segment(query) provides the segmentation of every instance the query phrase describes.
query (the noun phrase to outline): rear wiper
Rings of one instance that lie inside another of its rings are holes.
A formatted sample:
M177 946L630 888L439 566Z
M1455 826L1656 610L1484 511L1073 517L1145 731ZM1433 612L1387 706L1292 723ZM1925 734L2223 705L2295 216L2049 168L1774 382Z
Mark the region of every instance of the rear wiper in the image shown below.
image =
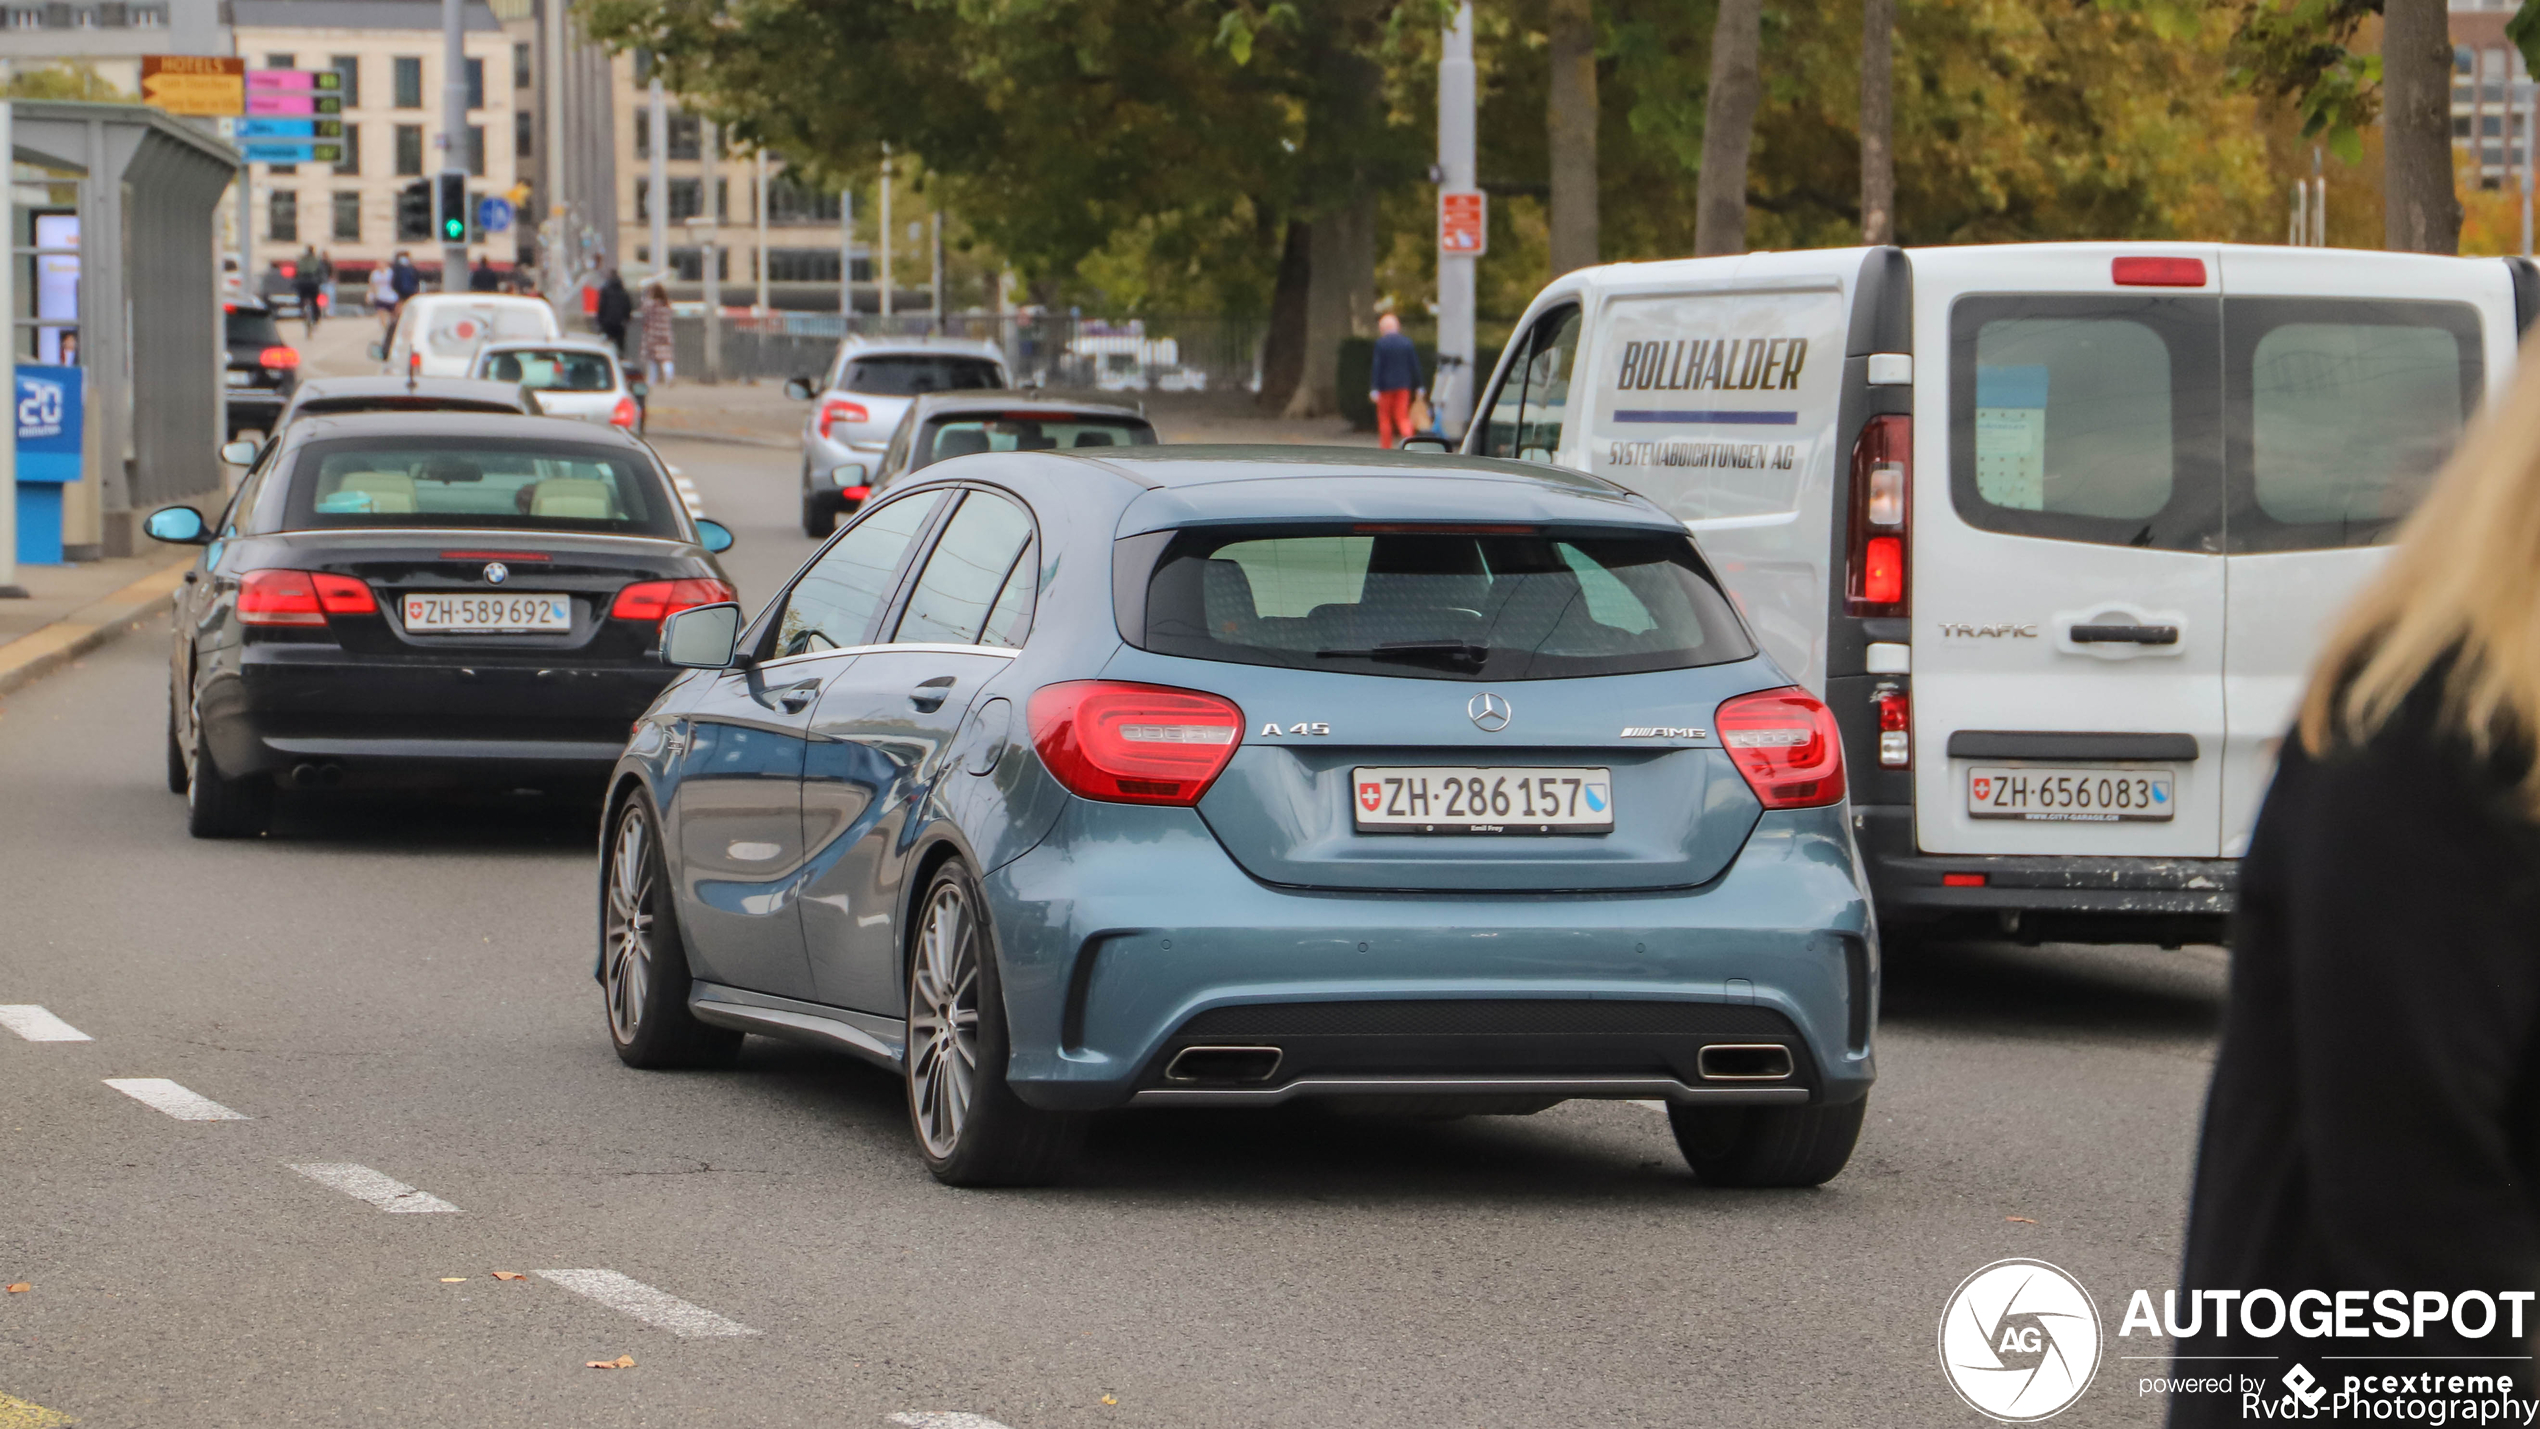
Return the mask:
M1491 652L1490 647L1462 641L1443 640L1392 642L1364 649L1323 649L1315 652L1316 659L1366 659L1375 661L1414 662L1433 660L1479 665L1487 661Z

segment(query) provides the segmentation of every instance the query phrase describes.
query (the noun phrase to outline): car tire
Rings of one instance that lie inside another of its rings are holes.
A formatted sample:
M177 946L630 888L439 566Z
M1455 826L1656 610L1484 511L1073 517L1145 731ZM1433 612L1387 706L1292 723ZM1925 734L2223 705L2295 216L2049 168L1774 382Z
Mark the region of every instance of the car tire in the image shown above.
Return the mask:
M166 778L168 791L173 794L186 794L189 784L189 774L183 749L178 736L176 713L173 698L171 698L166 730Z
M1694 1106L1671 1102L1668 1119L1681 1152L1698 1177L1709 1185L1740 1188L1811 1187L1828 1182L1844 1168L1857 1142L1868 1102L1866 1096L1837 1106Z
M271 780L258 776L226 777L220 771L208 745L198 733L194 758L186 763L187 830L192 837L209 839L254 837L263 834L270 825L275 790Z
M611 1043L622 1063L644 1069L731 1067L738 1059L744 1034L702 1023L687 1007L691 979L659 837L659 825L648 799L639 791L628 798L619 812L603 862L600 917L602 994Z
M802 524L805 535L815 540L826 539L835 529L838 512L816 495L805 493L802 504Z
M1061 1177L1082 1139L1084 1116L1032 1107L1016 1096L1004 1077L1010 1048L992 926L977 879L957 860L938 869L920 901L909 957L907 1046L904 1062L908 1105L921 1156L933 1177L948 1185L968 1187L1045 1185Z

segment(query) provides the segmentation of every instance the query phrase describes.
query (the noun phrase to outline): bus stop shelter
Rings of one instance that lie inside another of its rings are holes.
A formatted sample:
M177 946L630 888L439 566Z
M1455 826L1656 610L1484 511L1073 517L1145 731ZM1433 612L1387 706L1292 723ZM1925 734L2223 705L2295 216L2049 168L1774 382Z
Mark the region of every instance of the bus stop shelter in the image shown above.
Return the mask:
M220 491L224 352L217 228L218 207L240 164L226 142L144 106L20 100L10 106L13 358L17 365L77 369L83 414L76 471L66 461L20 474L63 476L55 500L61 558L75 560L132 554L141 516L158 506Z

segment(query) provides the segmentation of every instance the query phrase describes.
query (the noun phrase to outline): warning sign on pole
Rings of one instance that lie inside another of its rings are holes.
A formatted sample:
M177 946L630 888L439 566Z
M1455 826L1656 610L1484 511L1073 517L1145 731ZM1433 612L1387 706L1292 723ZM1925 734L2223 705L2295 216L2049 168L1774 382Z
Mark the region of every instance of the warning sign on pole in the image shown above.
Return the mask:
M1441 254L1450 256L1479 257L1486 253L1487 244L1486 195L1479 191L1441 191L1438 196L1438 241Z

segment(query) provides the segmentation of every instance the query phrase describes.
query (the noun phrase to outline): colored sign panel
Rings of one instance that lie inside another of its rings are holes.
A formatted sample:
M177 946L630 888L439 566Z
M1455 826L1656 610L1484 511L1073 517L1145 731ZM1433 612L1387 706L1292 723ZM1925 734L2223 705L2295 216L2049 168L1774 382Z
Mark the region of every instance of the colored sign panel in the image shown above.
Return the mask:
M245 62L237 57L172 55L143 55L141 75L143 102L172 114L215 117L239 115L245 111Z
M499 233L509 230L514 218L514 208L508 200L497 196L489 196L479 200L476 211L478 226L487 233Z
M250 92L320 92L341 93L343 75L333 70L266 69L247 72L247 84Z
M334 164L343 162L343 145L339 142L293 141L245 141L240 146L245 159L252 163L275 164L325 163Z
M1486 195L1478 191L1442 191L1438 197L1438 239L1440 253L1452 256L1480 257L1485 253L1487 244Z
M343 131L343 121L337 120L267 118L247 118L239 121L235 127L235 136L244 139L341 139Z
M15 369L18 467L17 480L22 483L66 483L80 480L83 425L83 371L80 367L18 364Z
M245 113L261 116L332 115L341 113L342 101L340 95L303 93L285 93L266 91L251 91L245 97Z

